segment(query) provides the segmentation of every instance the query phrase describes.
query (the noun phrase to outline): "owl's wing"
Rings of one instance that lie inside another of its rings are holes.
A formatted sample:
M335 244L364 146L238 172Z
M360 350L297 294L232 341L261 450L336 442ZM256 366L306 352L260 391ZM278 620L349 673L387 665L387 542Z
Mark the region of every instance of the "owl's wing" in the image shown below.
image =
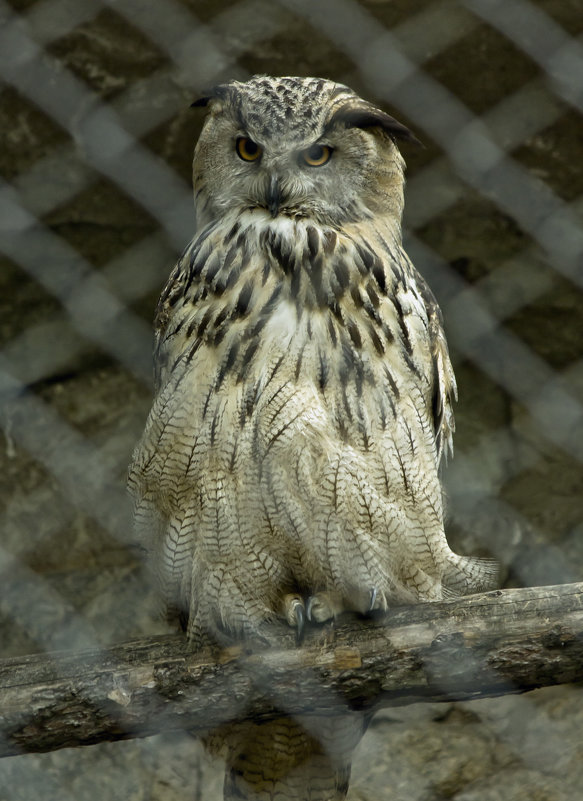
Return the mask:
M171 350L166 344L171 335L169 331L175 307L183 302L188 288L188 272L185 268L191 246L190 244L175 266L159 299L154 317L154 384L155 394L165 384L170 370ZM178 320L183 320L182 315Z
M455 377L451 363L444 331L442 314L438 304L431 290L421 275L417 272L416 281L427 312L431 355L433 366L433 384L432 405L438 461L444 456L453 455L453 434L455 430L455 422L452 402L457 399L457 389Z

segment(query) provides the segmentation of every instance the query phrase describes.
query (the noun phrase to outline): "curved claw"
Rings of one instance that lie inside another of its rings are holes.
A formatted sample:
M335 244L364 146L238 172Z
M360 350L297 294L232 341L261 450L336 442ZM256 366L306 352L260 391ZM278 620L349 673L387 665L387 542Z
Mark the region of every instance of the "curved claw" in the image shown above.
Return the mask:
M370 591L369 605L367 610L369 613L373 611L375 607L377 596L377 589L376 587L372 587Z
M296 645L300 645L303 641L305 630L305 617L304 608L300 602L295 606L296 628Z
M342 600L340 595L333 591L319 591L308 597L306 604L307 617L310 622L321 624L332 620L343 611Z

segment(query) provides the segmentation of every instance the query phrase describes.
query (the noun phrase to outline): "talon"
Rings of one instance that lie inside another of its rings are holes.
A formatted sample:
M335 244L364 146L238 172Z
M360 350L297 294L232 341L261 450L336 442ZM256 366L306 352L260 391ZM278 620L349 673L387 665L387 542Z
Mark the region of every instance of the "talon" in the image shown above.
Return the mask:
M377 597L377 589L376 587L372 587L370 591L370 596L368 610L366 610L370 613L374 610Z
M312 609L314 602L314 596L310 596L308 599L306 609L306 613L308 621L312 622Z
M300 646L303 641L305 630L305 620L304 607L299 601L295 606L294 610L296 619L296 645ZM308 617L309 620L309 614Z

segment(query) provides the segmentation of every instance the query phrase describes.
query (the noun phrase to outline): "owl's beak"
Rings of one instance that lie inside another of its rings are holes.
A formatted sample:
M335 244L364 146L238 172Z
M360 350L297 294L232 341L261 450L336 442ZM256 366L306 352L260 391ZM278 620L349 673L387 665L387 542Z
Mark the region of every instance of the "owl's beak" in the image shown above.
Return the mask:
M268 188L266 194L266 205L272 217L275 218L279 212L279 208L282 198L281 188L278 177L275 174L270 177Z

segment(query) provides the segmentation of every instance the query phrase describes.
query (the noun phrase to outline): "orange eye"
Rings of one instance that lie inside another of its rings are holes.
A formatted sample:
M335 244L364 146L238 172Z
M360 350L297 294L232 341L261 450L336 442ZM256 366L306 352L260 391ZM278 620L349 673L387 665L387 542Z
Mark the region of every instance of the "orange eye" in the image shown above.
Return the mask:
M309 148L303 151L300 155L305 164L312 167L318 167L327 163L332 155L332 149L325 145L314 144Z
M239 137L236 141L236 152L241 159L248 162L256 161L262 155L262 148L252 140L246 137Z

